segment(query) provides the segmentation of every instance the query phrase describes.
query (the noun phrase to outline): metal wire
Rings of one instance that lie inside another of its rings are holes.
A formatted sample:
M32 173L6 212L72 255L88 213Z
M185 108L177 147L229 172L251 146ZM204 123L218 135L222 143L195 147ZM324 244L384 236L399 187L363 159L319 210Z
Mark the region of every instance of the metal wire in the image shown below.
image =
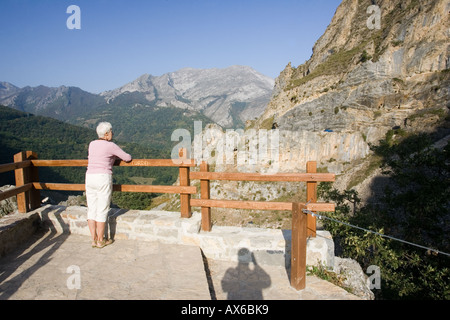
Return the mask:
M439 254L445 255L450 257L450 254L445 252L440 251L432 248L427 247L414 243L397 238L388 235L382 234L378 232L364 228L345 222L326 216L320 215L311 211L306 209L302 209L302 210L305 214L309 214L320 219L325 219L329 220L354 228L378 235L382 237L391 239L392 240L401 242L410 245L424 249Z

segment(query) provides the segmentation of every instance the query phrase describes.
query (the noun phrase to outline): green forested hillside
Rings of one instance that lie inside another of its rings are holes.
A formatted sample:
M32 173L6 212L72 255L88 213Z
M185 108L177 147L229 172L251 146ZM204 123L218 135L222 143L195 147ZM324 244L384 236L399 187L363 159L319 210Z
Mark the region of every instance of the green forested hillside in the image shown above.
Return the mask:
M40 159L87 159L88 144L97 137L94 130L65 123L60 121L15 110L4 106L0 106L0 163L8 163L13 162L13 155L19 151L31 150L37 153ZM114 171L114 183L120 183L135 184L135 177L151 178L154 184L172 184L176 179L178 173L175 168L146 168L116 167ZM40 181L51 182L60 182L83 183L86 168L39 168ZM115 141L119 145L136 159L141 158L165 158L170 156L170 150L165 152L159 148L151 147L151 142L148 142L146 147L134 143ZM14 184L13 172L0 174L0 184Z
M159 107L147 101L142 97L142 93L125 93L120 96L114 101L98 110L93 111L70 121L70 123L95 128L96 124L101 121L107 121L113 124L116 139L123 141L127 141L137 143L141 145L157 149L159 154L166 157L170 157L171 148L177 143L171 141L171 135L175 129L185 129L190 131L193 137L194 121L202 121L203 127L212 121L198 112L172 107Z

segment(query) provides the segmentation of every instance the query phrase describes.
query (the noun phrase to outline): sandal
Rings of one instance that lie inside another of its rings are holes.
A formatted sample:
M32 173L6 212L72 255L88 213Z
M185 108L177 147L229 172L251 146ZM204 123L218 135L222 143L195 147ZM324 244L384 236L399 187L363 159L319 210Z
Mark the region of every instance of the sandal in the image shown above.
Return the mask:
M109 239L107 240L97 241L96 247L98 248L102 248L113 243L115 241L111 239Z

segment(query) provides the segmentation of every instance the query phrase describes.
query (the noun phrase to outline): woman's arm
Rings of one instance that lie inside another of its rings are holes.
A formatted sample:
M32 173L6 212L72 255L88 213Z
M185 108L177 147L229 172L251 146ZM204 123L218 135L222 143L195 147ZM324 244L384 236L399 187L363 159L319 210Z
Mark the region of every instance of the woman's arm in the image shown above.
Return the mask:
M118 158L126 162L130 162L132 160L132 156L129 154L125 152L118 146L114 143L112 143L113 147L112 148L112 154Z

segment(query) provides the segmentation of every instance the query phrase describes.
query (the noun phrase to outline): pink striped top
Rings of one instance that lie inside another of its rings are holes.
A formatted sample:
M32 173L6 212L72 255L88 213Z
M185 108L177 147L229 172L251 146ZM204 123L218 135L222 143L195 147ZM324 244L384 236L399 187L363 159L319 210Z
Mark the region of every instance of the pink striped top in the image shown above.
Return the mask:
M112 168L115 161L118 158L124 161L128 162L132 160L132 157L113 142L104 140L94 140L89 144L88 155L88 162L87 173L90 174L112 174Z

